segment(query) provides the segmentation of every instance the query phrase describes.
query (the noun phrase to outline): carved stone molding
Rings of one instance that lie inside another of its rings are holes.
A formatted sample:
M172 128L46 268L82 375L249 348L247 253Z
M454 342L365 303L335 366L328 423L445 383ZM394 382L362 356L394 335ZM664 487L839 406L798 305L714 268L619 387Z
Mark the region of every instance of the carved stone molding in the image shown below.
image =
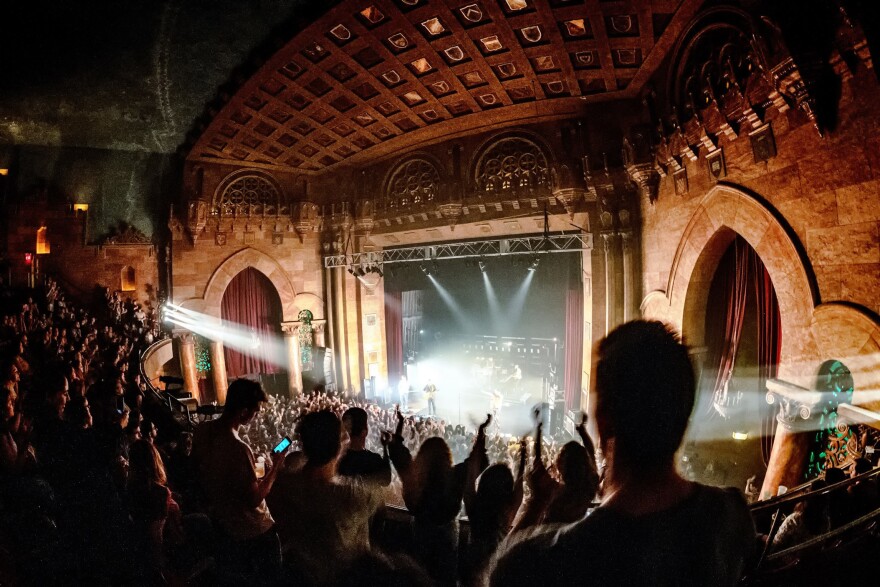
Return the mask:
M190 345L195 345L195 334L189 331L183 330L179 330L175 329L173 332L174 337L178 339L181 344Z
M286 322L281 324L282 334L286 337L294 337L298 336L299 332L300 322Z
M660 176L654 164L645 162L647 163L631 163L625 167L626 173L630 178L638 187L639 193L643 196L648 198L649 202L653 205L657 199L659 194Z
M769 405L778 405L777 421L789 431L813 431L817 428L814 419L814 412L822 400L822 394L796 385L788 382L776 379L772 379L767 382L767 391L765 398Z

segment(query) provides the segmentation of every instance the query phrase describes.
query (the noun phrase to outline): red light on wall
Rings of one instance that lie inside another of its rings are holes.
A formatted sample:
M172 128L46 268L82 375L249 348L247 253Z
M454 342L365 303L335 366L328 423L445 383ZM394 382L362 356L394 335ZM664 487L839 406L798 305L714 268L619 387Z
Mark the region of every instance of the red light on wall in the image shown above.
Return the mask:
M31 266L33 259L33 254L31 253L25 253L24 256L25 265Z

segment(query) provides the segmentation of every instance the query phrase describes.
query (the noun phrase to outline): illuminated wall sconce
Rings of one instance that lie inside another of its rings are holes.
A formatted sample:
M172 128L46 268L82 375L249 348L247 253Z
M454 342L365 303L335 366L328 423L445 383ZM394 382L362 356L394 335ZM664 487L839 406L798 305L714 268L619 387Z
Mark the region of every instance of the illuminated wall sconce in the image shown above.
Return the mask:
M44 225L37 230L36 237L36 254L40 255L43 254L49 254L51 250L50 244L47 237L47 229Z
M0 176L8 176L9 174L9 169L7 168L0 168Z
M76 212L87 212L89 208L89 204L83 203L77 203L73 204L73 211Z

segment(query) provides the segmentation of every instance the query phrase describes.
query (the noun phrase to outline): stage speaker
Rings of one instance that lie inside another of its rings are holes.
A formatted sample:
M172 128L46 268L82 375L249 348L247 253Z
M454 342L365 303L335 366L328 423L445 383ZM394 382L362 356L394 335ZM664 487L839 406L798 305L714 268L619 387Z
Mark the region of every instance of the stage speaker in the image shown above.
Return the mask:
M550 432L555 435L564 432L565 403L565 399L558 399L554 404L551 411L550 422Z
M376 376L372 376L363 380L363 387L365 396L365 400L369 402L376 400Z

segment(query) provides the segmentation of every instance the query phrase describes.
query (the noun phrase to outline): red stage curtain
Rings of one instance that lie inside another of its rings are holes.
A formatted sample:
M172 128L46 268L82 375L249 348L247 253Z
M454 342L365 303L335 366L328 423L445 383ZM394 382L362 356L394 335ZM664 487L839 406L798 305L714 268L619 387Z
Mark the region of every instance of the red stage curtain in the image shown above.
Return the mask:
M752 249L755 294L757 310L758 391L764 393L767 380L776 377L781 350L781 322L779 306L773 285L765 266L756 253ZM765 465L769 462L777 424L774 407L762 401L764 411L762 418L762 454Z
M566 410L579 410L582 379L583 345L583 288L578 270L577 277L572 276L566 294L565 305L565 353L564 376L563 380Z
M403 325L402 292L393 292L385 291L385 324L388 378L388 386L396 385L403 371Z
M273 349L278 349L281 314L281 303L275 288L265 275L253 268L247 268L234 277L225 291L221 305L221 316L224 324L235 325L251 331L255 341L259 341L259 345L250 352L244 353L226 346L225 357L228 377L233 378L251 374L272 373L279 372L280 357L272 357Z
M732 375L741 336L746 307L746 302L748 290L749 256L750 246L741 238L737 237L734 242L733 269L733 279L728 281L724 290L726 298L725 303L722 307L725 311L723 330L723 335L713 392L713 402L724 399L725 389ZM718 271L723 271L723 275L730 275L730 267L719 267Z

